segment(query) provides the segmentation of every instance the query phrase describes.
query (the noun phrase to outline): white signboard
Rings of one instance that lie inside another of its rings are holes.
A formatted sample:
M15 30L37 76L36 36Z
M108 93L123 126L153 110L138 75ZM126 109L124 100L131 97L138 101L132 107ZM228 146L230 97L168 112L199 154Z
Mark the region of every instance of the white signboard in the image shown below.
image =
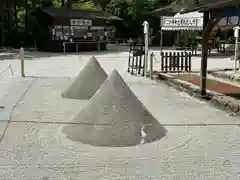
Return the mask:
M164 29L169 30L185 30L183 29L190 30L202 30L203 26L203 19L199 17L193 18L195 17L190 18L186 18L168 17L165 16L161 18L161 24L163 31Z
M91 26L90 29L93 30L104 30L104 27L100 26Z
M71 19L70 21L70 25L74 26L78 25L76 26L91 26L92 24L92 20L77 19Z

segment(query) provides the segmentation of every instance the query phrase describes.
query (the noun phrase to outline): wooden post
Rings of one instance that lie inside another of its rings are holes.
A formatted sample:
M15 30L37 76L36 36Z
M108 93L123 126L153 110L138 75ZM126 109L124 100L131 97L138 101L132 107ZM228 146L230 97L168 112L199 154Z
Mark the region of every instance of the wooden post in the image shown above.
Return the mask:
M164 53L162 51L160 55L162 56L160 56L161 58L161 71L165 70L164 69Z
M97 43L98 51L100 51L100 42L98 40Z
M216 24L220 21L221 17L212 17L210 19L209 15L210 13L208 12L204 12L204 27L202 41L202 51L201 68L201 74L200 91L202 96L205 96L206 94L206 83L207 71L207 67L208 49L208 39L209 35L213 28L215 24ZM215 12L211 12L211 16L212 15L214 15L214 13ZM216 16L216 13L215 15Z
M189 53L189 64L188 62L189 66L189 72L191 72L191 68L192 64L191 59L192 61L191 57L192 59L192 55L193 54Z
M133 54L131 64L131 74L135 73L134 72L134 68L135 60L135 56Z
M181 64L180 69L182 72L184 68L184 53L182 51L180 56L181 60Z
M153 79L153 62L154 54L153 51L150 55L150 73L149 71L150 75L150 79Z
M131 60L132 46L132 44L130 44L129 53L128 66L128 72L130 72Z
M168 70L168 59L170 55L169 55L167 51L165 54L165 65L164 63L165 72L169 71Z
M184 59L185 57L185 71L188 72L188 65L189 67L188 60L188 52L185 52Z
M76 51L77 53L79 49L78 44L76 41Z
M177 52L177 59L175 63L176 63L177 67L177 72L179 72L180 58L180 54L181 53Z
M138 65L139 57L137 53L136 58L136 60L134 66L135 71L137 74L138 70Z
M63 51L65 55L65 43L63 41Z
M170 71L171 73L172 69L172 63L173 55L171 51L169 54L169 60L168 71Z
M173 69L174 73L176 69L176 59L177 57L176 52L173 52L172 62L171 65Z
M24 49L22 46L20 49L20 54L21 68L21 76L24 77L25 77L24 63Z
M206 95L206 82L207 70L207 66L208 50L208 36L209 32L206 32L209 30L205 29L208 27L206 27L209 21L209 12L204 12L203 23L204 23L203 28L204 28L202 40L202 50L201 65L201 69L200 76L201 74L200 89L201 95L204 96Z

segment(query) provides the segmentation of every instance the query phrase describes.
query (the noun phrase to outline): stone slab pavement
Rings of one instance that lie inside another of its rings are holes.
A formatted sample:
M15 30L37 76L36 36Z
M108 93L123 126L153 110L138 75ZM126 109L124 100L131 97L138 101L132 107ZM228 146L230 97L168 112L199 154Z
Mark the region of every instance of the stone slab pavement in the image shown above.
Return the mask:
M152 143L128 147L115 148L95 147L70 140L61 132L63 127L82 109L87 102L64 99L59 94L73 81L73 77L77 75L90 56L88 55L71 57L61 56L54 60L49 57L44 60L29 60L28 70L29 77L25 78L15 77L13 82L8 88L8 92L0 100L7 108L0 111L0 136L4 137L0 140L0 179L13 180L65 180L100 179L104 180L131 179L135 180L150 179L195 179L226 179L237 180L240 175L240 142L239 137L240 133L239 118L230 116L224 112L213 107L207 103L193 98L182 92L179 92L163 83L159 83L140 77L131 76L126 73L126 62L120 53L115 55L98 55L100 63L109 74L114 68L119 70L124 79L133 91L150 111L168 131L165 137ZM82 123L76 126L83 126Z
M239 156L240 152L239 147L240 142L239 137L239 127L220 127L216 126L206 127L167 127L169 134L160 141L135 147L115 148L107 148L93 147L76 142L72 142L65 137L61 132L63 125L49 124L15 123L11 123L0 146L1 151L0 164L0 175L1 179L22 179L26 180L45 179L69 180L92 179L112 180L127 179L137 180L144 179L224 179L238 180L239 176Z
M44 179L70 180L81 179L177 179L237 179L240 173L239 169L240 165L240 142L239 138L240 132L239 125L239 119L230 116L204 102L194 99L186 94L177 91L169 87L162 83L158 83L139 77L130 76L124 73L123 77L133 91L140 99L150 111L168 131L166 136L160 140L152 143L130 147L113 148L109 147L94 147L69 140L65 135L61 132L63 128L83 106L84 102L75 102L71 100L60 98L60 92L74 79L61 77L55 78L38 78L20 79L20 83L12 85L8 94L4 96L5 102L14 101L18 102L8 127L0 144L0 179L12 180L17 179L31 180ZM19 89L25 89L20 97L12 96ZM6 125L6 121L0 121L0 132L3 132ZM26 88L32 83L26 94ZM76 126L83 126L81 123Z

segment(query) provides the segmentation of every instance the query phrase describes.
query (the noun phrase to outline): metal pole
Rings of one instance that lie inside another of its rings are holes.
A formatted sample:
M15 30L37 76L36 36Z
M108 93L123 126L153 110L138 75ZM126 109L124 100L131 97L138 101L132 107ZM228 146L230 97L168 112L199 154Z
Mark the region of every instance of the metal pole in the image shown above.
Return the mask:
M234 71L236 74L237 68L237 62L238 58L237 60L238 56L238 46L239 32L240 27L236 27L234 30L235 44L235 56L234 61L235 59L234 66Z
M160 17L160 58L161 60L162 48L163 43L162 40L163 42L163 38L162 25L162 20Z
M24 64L24 49L22 46L20 49L20 53L21 67L21 76L24 77L25 77Z

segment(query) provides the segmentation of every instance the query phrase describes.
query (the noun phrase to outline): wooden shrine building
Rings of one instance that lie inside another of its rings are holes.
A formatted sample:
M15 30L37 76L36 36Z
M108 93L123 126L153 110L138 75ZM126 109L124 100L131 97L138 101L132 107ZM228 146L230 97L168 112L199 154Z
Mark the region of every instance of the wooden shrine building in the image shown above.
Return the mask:
M70 51L97 50L106 50L107 38L107 30L112 21L122 20L121 19L105 12L99 11L77 9L59 8L46 7L42 8L42 7L36 10L35 16L34 31L34 35L37 47L41 50L57 52L60 51Z

